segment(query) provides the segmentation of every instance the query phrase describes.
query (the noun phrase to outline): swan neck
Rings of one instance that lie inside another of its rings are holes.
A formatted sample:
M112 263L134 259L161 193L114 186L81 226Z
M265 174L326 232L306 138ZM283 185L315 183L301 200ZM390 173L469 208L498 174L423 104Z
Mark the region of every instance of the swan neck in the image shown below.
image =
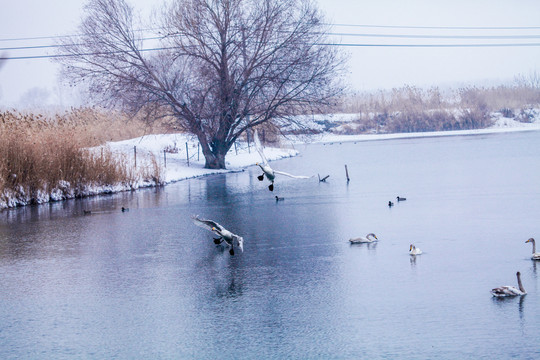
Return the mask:
M533 248L532 251L533 254L536 253L536 249L535 240L533 240L535 239L531 240Z
M521 280L520 274L517 274L518 286L521 292L526 293L525 289L523 287Z

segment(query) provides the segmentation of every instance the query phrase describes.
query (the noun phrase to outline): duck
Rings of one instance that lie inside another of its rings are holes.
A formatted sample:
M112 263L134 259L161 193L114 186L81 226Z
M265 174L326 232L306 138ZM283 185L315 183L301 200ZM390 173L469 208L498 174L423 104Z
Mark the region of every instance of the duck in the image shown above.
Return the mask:
M398 196L396 198L398 202L402 201L406 201L406 198Z
M532 255L531 259L534 260L540 260L540 253L536 252L535 240L534 238L530 238L524 243L532 243Z
M257 176L258 181L263 181L265 176L270 182L270 184L267 188L271 191L275 190L274 189L274 183L276 174L286 176L297 179L309 179L309 176L299 176L276 170L270 167L263 151L263 148L260 142L257 131L255 129L254 136L254 143L257 150L261 158L262 163L257 162L256 165L260 167L263 172L261 175Z
M365 236L366 237L360 237L348 239L351 244L367 243L370 243L378 241L378 240L377 236L373 233L370 233Z
M91 214L91 210L83 210L83 214L87 215Z
M129 208L122 207L121 210L122 212L126 212L129 211Z
M493 296L498 297L499 297L522 296L527 294L527 293L523 287L521 280L520 274L519 270L516 274L519 288L517 288L513 286L504 286L492 289L491 292Z
M211 231L219 236L218 238L214 238L214 244L219 245L225 242L225 244L232 248L228 251L232 257L235 253L234 249L237 248L243 253L243 244L244 238L231 232L218 223L212 220L201 219L197 216L192 216L192 219L196 225L203 228Z
M410 245L409 255L414 256L422 254L422 250L421 249L416 247L415 245L411 244Z
M275 196L275 198L276 202L286 200L282 197Z
M390 207L394 206L394 203L390 201L388 203L389 208Z

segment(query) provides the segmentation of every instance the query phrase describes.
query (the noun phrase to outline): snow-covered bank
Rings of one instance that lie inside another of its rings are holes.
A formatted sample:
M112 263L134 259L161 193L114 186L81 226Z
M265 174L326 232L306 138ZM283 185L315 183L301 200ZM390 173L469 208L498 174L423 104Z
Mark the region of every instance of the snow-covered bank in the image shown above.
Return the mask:
M191 178L213 174L240 171L244 168L255 164L261 160L252 143L249 145L242 142L231 148L226 158L227 169L223 170L208 169L204 168L204 157L201 150L198 146L198 141L191 136L184 134L166 134L162 135L148 135L138 138L117 142L111 142L106 145L114 152L127 156L134 166L136 152L137 162L146 161L153 157L158 163L162 172L161 182L165 184ZM265 147L266 158L271 161L294 156L298 154L297 150L290 148L279 148Z
M157 173L157 179L151 180L152 176L144 176L136 175L127 183L98 186L90 184L74 189L68 182L62 182L54 188L40 190L35 194L30 195L22 189L16 192L6 190L0 194L0 209L26 205L32 203L44 203L72 198L127 191L174 182L191 178L226 172L239 171L260 161L259 155L252 144L240 143L231 148L226 158L227 170L205 169L202 151L198 147L198 141L191 136L184 134L168 134L166 135L148 135L138 138L117 142L112 142L104 145L116 154L125 158L134 170L134 174L143 171L151 175ZM522 123L509 118L499 117L493 126L485 129L452 131L409 133L347 135L335 135L327 132L307 138L299 138L293 143L301 143L310 142L321 143L399 139L404 138L487 134L504 132L540 130L540 121L536 119L529 123ZM265 147L265 154L269 161L295 156L299 153L294 148L277 148ZM337 115L335 121L348 121L350 117L341 118ZM99 147L94 151L100 151Z
M190 136L183 134L167 134L165 135L150 135L123 141L106 143L105 147L127 161L129 166L133 169L131 179L125 182L103 186L91 184L75 187L67 182L63 181L53 188L40 189L32 193L21 187L15 191L7 189L0 193L0 210L33 204L41 204L50 202L102 194L108 194L165 184L191 178L220 173L239 171L260 161L260 157L253 144L239 143L230 150L226 158L227 170L204 169L204 158L198 146L198 142ZM275 148L267 147L264 152L269 161L295 156L299 153L291 148ZM92 149L97 152L101 151L101 147ZM160 178L155 179L154 173Z
M312 142L321 143L345 142L352 141L360 141L383 140L410 138L427 137L450 136L478 135L522 131L540 131L540 120L527 123L520 122L510 118L499 117L495 121L494 125L488 128L469 130L442 131L432 132L397 133L377 133L353 135L340 135L327 132L312 137ZM305 138L294 141L300 143L305 142Z

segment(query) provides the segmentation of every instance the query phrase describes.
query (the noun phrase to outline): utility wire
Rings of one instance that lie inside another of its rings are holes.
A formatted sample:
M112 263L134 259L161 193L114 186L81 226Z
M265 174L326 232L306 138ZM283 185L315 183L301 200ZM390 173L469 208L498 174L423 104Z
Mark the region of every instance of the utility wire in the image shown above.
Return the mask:
M324 46L353 47L377 47L416 48L446 48L475 47L479 48L488 47L533 47L540 46L540 43L498 43L488 44L484 43L470 44L380 44L358 43L321 43L315 45ZM27 56L0 57L0 60L20 60L33 59L56 58L70 57L79 56L108 55L133 52L131 51L117 51L113 52L104 52L94 53L72 54L45 55ZM141 52L144 52L176 49L176 47L163 47L161 48L148 48L137 50Z
M540 29L540 26L500 26L490 27L488 26L484 27L480 26L476 27L458 26L411 26L389 25L378 25L356 24L325 24L332 26L352 27L373 28L381 28L404 29L433 29L456 30L521 30Z
M360 37L390 38L417 39L489 39L498 40L506 39L510 40L523 39L540 39L540 34L536 35L425 35L403 34L384 34L362 33L335 33L331 32L326 34L329 36ZM0 48L0 51L15 50L44 49L42 48L59 48L64 47L67 45L59 44L54 44L52 45L40 45L30 46L8 47ZM160 36L156 37L151 37L141 38L142 41L162 39L165 36Z
M454 30L529 30L540 29L540 26L504 26L482 27L452 26L411 26L389 25L380 25L358 24L349 24L335 23L337 24L328 23L322 25L345 27L372 28L408 29L431 29ZM46 36L32 37L10 38L0 38L0 42L9 41L41 40L44 39L56 39L60 38L77 37L81 35L62 35ZM137 32L152 31L160 31L165 30L162 28L148 28L144 29L133 30Z

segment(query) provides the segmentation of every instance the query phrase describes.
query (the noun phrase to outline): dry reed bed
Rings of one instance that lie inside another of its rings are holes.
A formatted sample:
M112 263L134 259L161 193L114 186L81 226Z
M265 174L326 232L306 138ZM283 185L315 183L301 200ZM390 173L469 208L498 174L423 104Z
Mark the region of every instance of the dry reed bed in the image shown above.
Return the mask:
M20 113L7 111L0 114L0 208L45 202L89 195L98 193L131 189L145 184L158 184L161 180L161 169L155 159L141 164L135 170L125 157L114 154L106 148L96 151L88 148L105 142L141 136L149 131L142 121L115 114L111 116L94 109L75 109L60 115L48 116L41 114Z
M488 88L476 87L468 87L447 91L443 94L439 88L423 89L411 86L407 86L389 91L381 91L376 93L358 94L346 100L343 105L341 112L358 113L357 120L339 127L336 131L343 134L356 134L371 131L390 133L455 130L463 130L485 128L493 124L493 114L498 113L521 122L530 122L540 106L540 88L531 86L517 85L515 86L501 86Z

